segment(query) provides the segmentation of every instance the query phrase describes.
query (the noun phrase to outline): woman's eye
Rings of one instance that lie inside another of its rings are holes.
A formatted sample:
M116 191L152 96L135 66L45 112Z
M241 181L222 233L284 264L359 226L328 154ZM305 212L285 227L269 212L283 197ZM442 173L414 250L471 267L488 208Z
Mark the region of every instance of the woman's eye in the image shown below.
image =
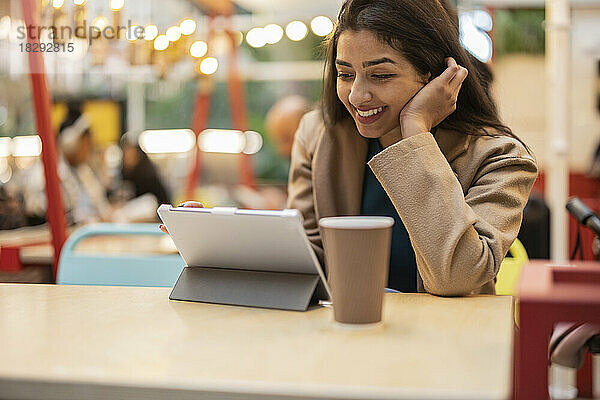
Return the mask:
M352 74L349 73L339 72L338 71L337 76L338 78L343 80L347 80L352 79Z
M385 80L393 77L396 74L373 74L372 76L376 79L381 80Z

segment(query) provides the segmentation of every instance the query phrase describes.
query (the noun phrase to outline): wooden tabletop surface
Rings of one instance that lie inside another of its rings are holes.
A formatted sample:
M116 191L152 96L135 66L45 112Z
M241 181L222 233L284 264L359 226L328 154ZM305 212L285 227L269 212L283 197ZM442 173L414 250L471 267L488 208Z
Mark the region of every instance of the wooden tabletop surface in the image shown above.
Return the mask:
M332 309L319 307L300 312L169 301L169 288L112 287L0 284L0 398L136 398L227 399L299 398L354 398L359 399L400 398L505 399L510 398L513 321L512 298L500 296L481 296L465 298L442 298L424 294L385 294L384 323L381 327L364 331L352 331L336 326L332 320Z

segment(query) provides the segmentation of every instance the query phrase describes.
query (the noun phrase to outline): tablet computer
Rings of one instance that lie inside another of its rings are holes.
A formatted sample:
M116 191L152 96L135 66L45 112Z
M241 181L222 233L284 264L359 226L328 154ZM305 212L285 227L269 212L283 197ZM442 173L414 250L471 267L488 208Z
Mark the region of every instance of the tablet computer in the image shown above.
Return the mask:
M306 309L310 299L331 297L323 271L304 231L301 214L298 210L288 209L279 211L269 210L249 210L227 207L205 208L175 207L168 205L161 205L158 210L159 216L167 228L179 252L187 265L174 288L171 299L200 301L292 309Z

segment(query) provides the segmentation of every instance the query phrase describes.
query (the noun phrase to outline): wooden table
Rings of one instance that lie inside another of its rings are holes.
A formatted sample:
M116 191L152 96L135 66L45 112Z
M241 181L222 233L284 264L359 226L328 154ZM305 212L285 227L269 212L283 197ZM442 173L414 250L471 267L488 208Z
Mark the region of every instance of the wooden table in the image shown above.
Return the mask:
M113 398L228 399L322 398L383 399L401 398L510 399L513 325L512 297L482 296L466 298L442 298L424 294L385 294L384 326L366 331L351 331L336 326L332 321L332 309L319 307L305 312L296 312L206 304L168 301L169 288L110 287L0 284L0 398L89 399Z

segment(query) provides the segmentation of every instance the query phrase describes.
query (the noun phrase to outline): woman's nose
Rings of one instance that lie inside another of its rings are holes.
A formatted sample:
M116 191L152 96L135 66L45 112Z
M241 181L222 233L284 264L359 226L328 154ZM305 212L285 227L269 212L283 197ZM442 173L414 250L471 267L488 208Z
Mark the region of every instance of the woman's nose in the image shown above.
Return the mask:
M371 101L373 97L369 87L363 82L359 80L356 80L353 85L349 95L349 101L353 106L357 107L361 105Z

